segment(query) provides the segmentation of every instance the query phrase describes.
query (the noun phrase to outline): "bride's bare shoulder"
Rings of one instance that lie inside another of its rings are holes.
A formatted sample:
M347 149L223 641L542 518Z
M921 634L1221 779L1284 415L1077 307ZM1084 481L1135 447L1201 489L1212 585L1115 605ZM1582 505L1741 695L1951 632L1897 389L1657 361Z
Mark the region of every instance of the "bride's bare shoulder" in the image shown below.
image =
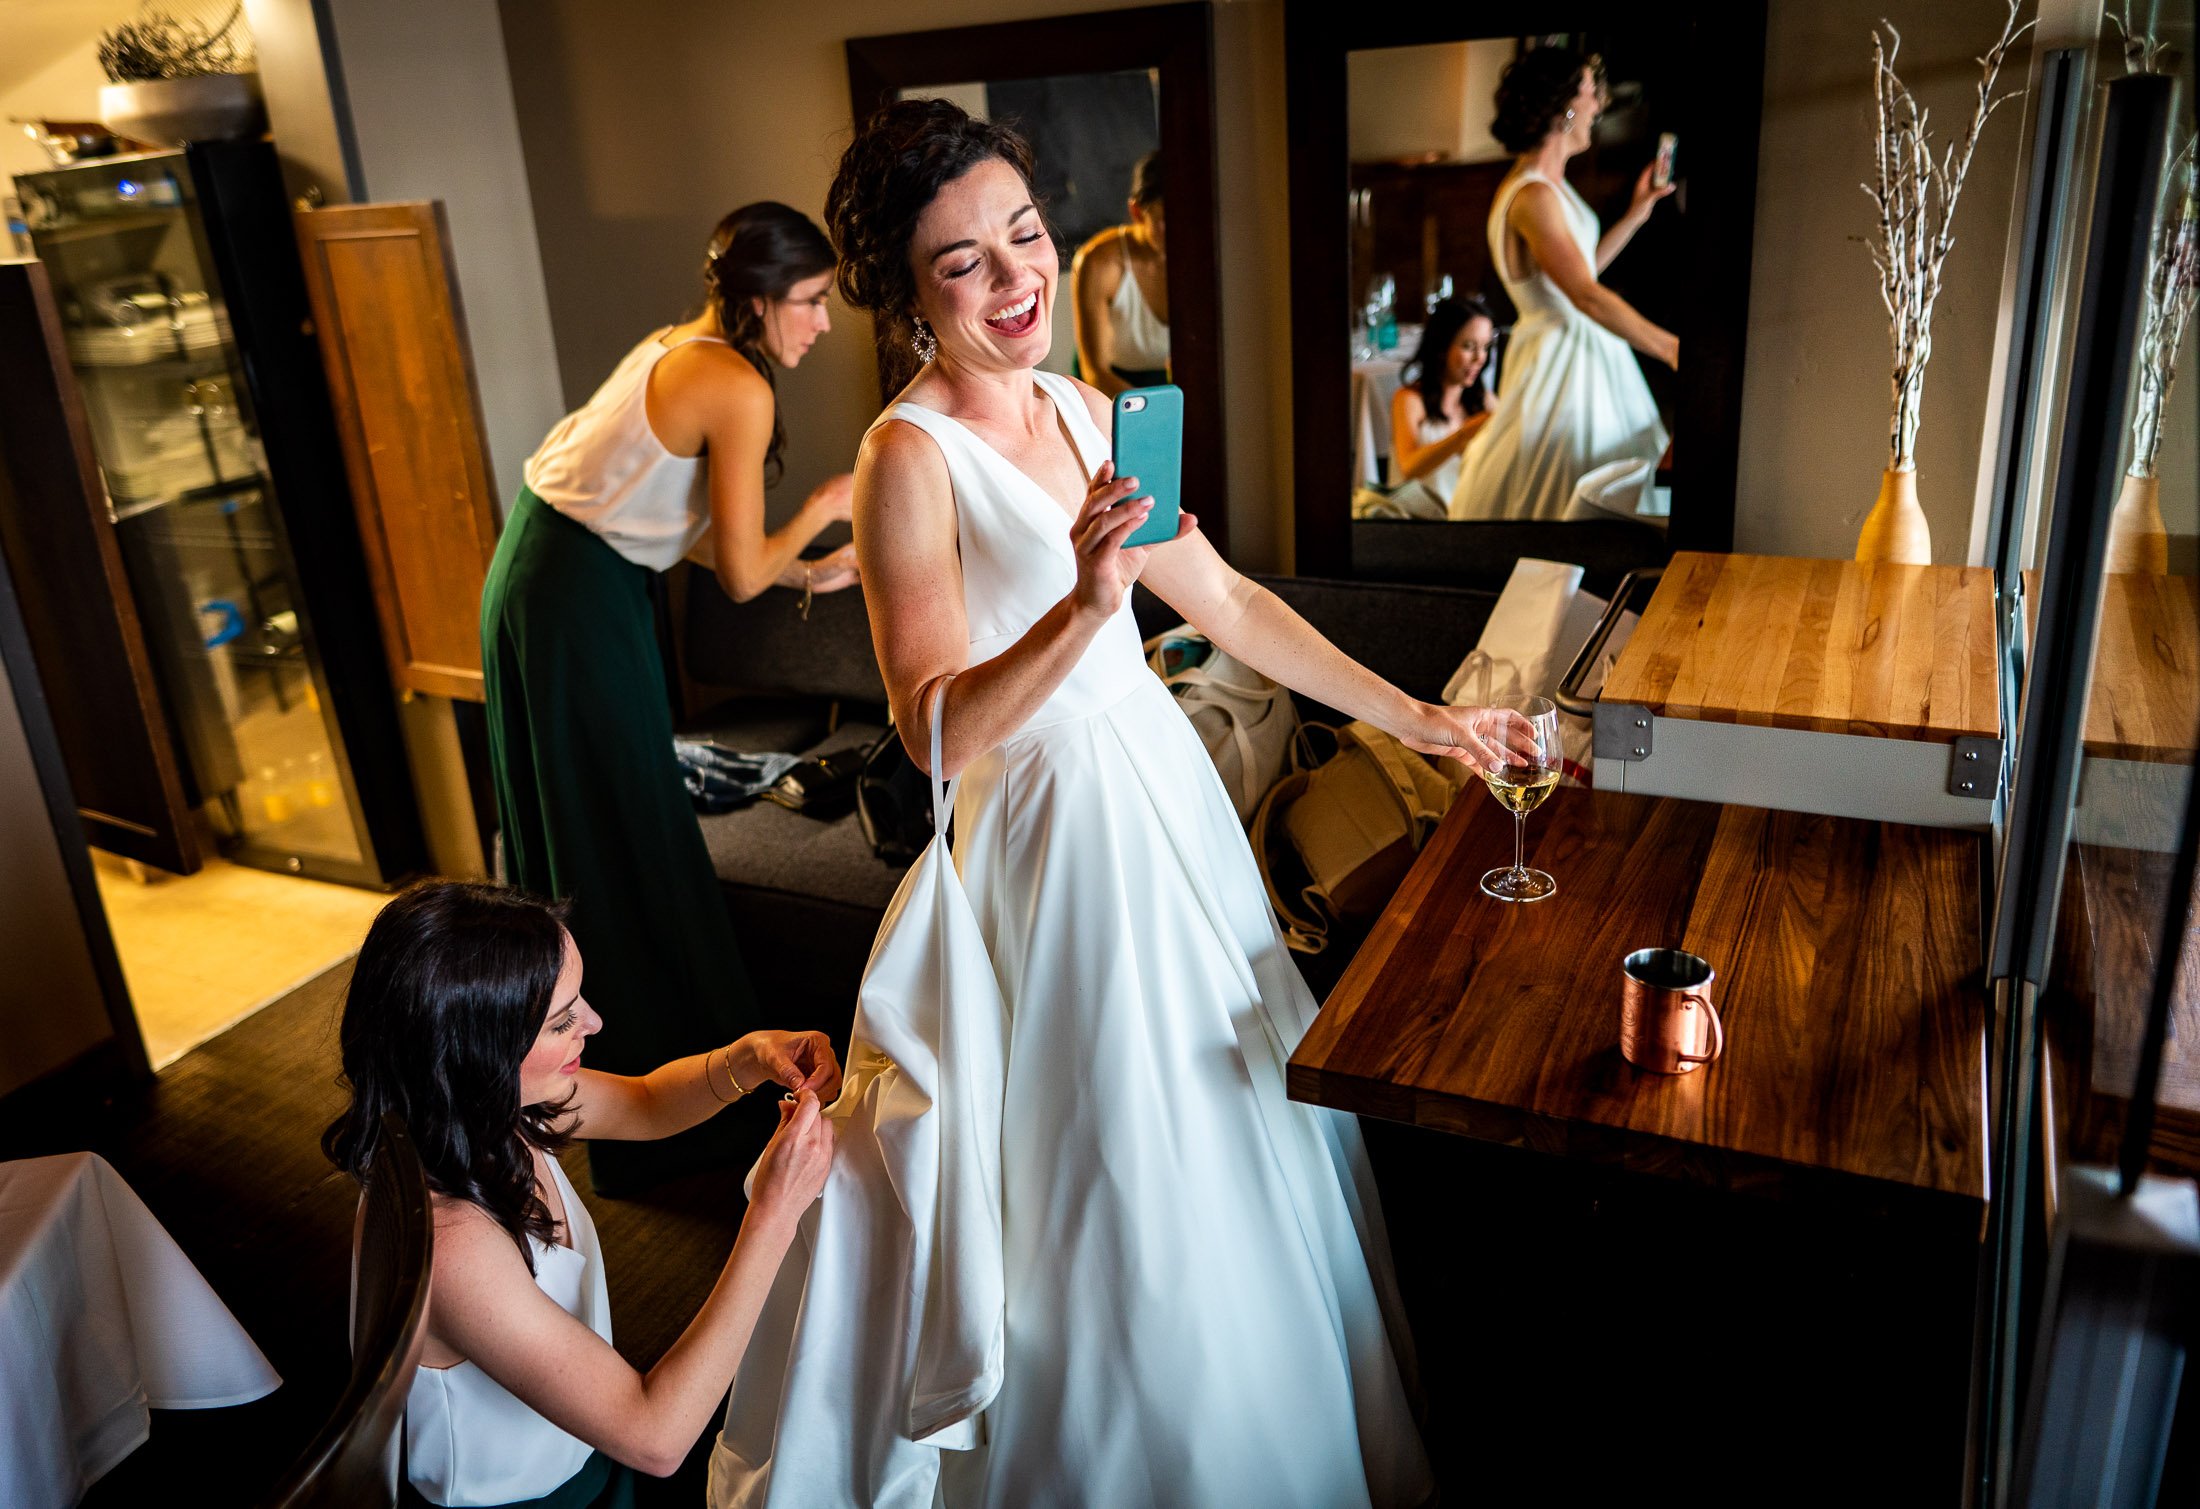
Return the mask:
M951 485L945 458L936 440L913 421L891 417L873 427L864 438L859 449L855 471L859 508L867 497L876 502L903 504L951 496Z

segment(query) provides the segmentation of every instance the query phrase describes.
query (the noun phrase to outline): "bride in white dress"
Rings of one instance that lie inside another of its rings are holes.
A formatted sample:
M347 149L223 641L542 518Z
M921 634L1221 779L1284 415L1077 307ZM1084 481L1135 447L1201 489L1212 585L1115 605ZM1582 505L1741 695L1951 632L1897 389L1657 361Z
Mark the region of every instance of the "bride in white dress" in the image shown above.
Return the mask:
M1587 149L1604 99L1599 60L1563 48L1540 48L1524 53L1509 66L1499 84L1493 134L1520 158L1495 195L1487 227L1493 264L1519 314L1506 348L1496 413L1463 454L1448 513L1455 520L1561 518L1581 477L1610 462L1633 458L1655 466L1669 439L1632 350L1678 368L1678 340L1597 280L1673 186L1655 186L1650 166L1639 177L1629 213L1601 236L1597 216L1564 176L1567 160Z
M1415 702L1341 654L1274 597L1227 567L1188 518L1171 544L1121 549L1149 508L1110 467L1106 400L1086 385L1034 370L1048 348L1059 256L1030 192L1028 152L1014 135L937 100L889 105L848 148L828 202L847 296L929 360L865 437L856 472L855 532L877 652L897 723L914 758L959 781L952 852L1000 1020L988 1103L973 1112L947 1060L987 1034L948 1022L915 1050L941 1077L901 1076L901 1120L878 1104L896 1073L858 1021L834 1175L785 1268L736 1381L712 1465L712 1503L735 1505L1311 1509L1422 1505L1433 1492L1404 1377L1411 1363L1372 1180L1353 1119L1286 1100L1284 1065L1316 1009L1279 936L1236 812L1192 727L1143 660L1128 591L1138 577L1233 655L1426 751L1484 763L1508 714ZM949 1154L984 1172L983 1220L949 1210ZM874 954L865 1010L899 926L925 926L904 886ZM941 1272L957 1293L990 1296L991 1313L936 1313ZM948 1331L969 1338L962 1372L938 1372Z

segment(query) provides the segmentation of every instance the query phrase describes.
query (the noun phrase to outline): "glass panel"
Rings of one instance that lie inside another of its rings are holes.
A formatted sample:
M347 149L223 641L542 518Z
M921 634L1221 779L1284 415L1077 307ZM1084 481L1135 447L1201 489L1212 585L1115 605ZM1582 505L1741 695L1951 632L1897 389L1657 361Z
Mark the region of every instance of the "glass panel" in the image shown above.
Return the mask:
M2132 1096L2141 1028L2159 975L2179 965L2161 949L2175 853L2192 797L2195 751L2200 745L2200 478L2195 475L2194 308L2200 265L2195 233L2192 8L2189 1L2163 8L2118 49L2108 78L2132 71L2167 71L2179 80L2166 159L2147 236L2149 273L2128 398L2119 491L2110 536L2065 896L2069 913L2057 981L2090 1006L2088 1095L2104 1100L2104 1115ZM2186 924L2177 1002L2161 1081L2165 1116L2200 1117L2200 937Z
M296 871L318 859L356 865L366 855L294 570L284 538L240 357L208 253L200 212L182 153L93 162L19 178L34 247L52 277L129 579L191 790L227 853L242 862Z

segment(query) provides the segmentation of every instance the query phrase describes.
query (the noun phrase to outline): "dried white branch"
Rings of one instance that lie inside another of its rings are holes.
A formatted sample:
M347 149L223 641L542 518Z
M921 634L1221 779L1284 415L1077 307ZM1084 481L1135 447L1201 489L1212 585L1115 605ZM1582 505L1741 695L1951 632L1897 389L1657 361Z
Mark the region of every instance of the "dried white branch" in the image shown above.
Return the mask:
M1996 95L1996 86L2009 53L2034 24L2018 22L2021 0L2011 0L2000 36L1978 60L1981 72L1970 120L1960 138L1935 150L1929 116L1895 72L1902 38L1884 18L1873 31L1874 163L1876 182L1863 185L1878 213L1872 253L1890 323L1892 410L1889 434L1890 470L1913 470L1924 373L1932 352L1931 319L1942 289L1943 267L1954 244L1953 217L1981 135L1999 106L2022 95L2022 89Z
M2200 303L2200 182L2196 182L2196 139L2190 136L2166 168L2158 201L2138 359L2139 384L2133 422L2130 476L2154 477L2162 435L2162 420L2176 376L2176 364L2196 303Z

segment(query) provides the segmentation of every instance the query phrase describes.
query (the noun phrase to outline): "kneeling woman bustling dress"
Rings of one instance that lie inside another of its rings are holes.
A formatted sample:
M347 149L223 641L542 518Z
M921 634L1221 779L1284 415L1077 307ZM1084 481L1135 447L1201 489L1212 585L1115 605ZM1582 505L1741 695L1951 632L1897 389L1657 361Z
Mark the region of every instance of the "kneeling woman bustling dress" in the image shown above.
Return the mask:
M1431 1484L1401 1372L1411 1364L1373 1184L1354 1120L1285 1099L1284 1066L1316 1008L1280 937L1234 807L1191 724L1147 666L1128 598L1033 718L966 769L955 797L953 860L998 991L997 1163L1000 1295L997 1361L968 1397L931 1412L909 1380L938 1337L910 1262L954 1269L969 1234L922 1208L904 1122L881 1117L867 1086L892 1073L857 1024L834 1172L789 1256L736 1380L711 1471L715 1506L838 1506L1254 1506L1270 1509L1419 1505ZM954 418L905 401L878 420L916 426L938 445L953 485L971 665L1013 646L1073 585L1077 572L1060 508L1041 487ZM1089 475L1109 450L1074 384L1037 372ZM991 1119L933 1105L940 1140L990 1135ZM930 926L896 901L872 968L902 928Z

